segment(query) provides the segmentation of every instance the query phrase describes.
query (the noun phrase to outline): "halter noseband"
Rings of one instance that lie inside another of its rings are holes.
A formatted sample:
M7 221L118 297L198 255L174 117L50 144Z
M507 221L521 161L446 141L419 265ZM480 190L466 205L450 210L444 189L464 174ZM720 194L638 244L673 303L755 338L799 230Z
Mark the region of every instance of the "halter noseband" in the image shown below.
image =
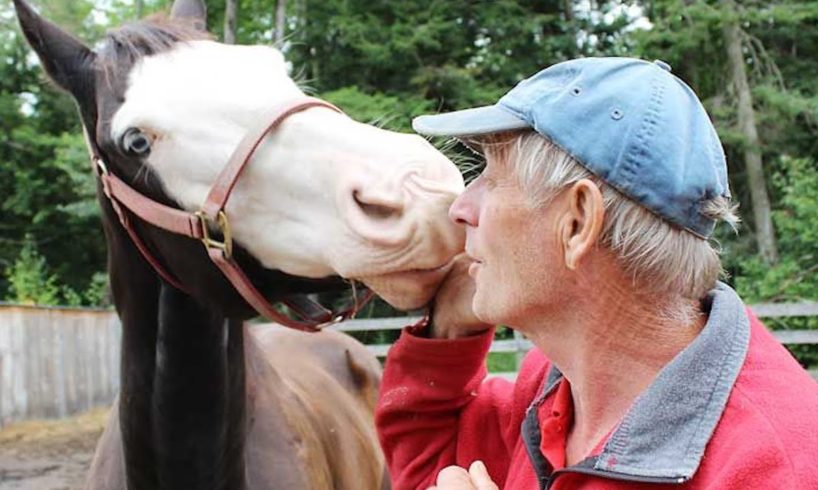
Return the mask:
M291 328L306 331L318 331L324 327L353 317L375 295L369 290L359 298L353 281L353 304L340 312L333 312L303 296L290 296L281 301L304 320L293 320L277 310L273 304L269 303L247 277L233 257L233 238L225 206L242 172L266 136L280 126L289 116L314 107L324 107L343 114L341 110L329 103L312 97L305 97L281 105L275 108L265 123L249 131L236 148L228 163L217 178L200 210L192 213L164 205L148 198L111 173L88 134L86 138L96 174L101 182L104 193L109 200L120 221L136 247L161 278L177 289L187 293L186 288L155 258L131 225L126 209L147 223L173 233L179 234L202 241L210 258L239 293L257 312L271 320ZM222 236L221 240L215 238L211 230L217 230Z

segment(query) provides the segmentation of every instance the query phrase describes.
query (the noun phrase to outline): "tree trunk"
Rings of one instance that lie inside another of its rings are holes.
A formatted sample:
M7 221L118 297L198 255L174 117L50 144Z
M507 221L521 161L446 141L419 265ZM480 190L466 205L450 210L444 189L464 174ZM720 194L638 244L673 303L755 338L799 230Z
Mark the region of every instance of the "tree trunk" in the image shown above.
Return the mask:
M574 9L573 0L564 0L563 5L563 9L566 22L572 22L574 18L573 7Z
M143 16L144 4L144 0L135 0L134 6L135 8L135 15L136 19L141 19Z
M309 7L308 0L296 0L295 5L295 14L297 22L296 32L300 32L300 41L309 46L307 39L307 27L309 12ZM312 80L319 81L321 72L315 50L320 48L313 47L307 51L311 54L308 63L308 78Z
M742 33L737 19L733 17L722 27L727 52L731 83L736 91L738 102L738 123L739 129L745 140L744 155L748 178L756 231L756 238L760 254L767 263L775 263L778 259L778 254L774 229L771 216L771 209L762 162L761 150L751 92L748 80L742 48ZM734 0L727 0L723 3L732 15L738 14Z
M578 55L577 43L578 39L577 24L575 21L574 6L573 0L564 0L563 5L563 12L565 19L565 23L567 34L571 38L570 48L568 55L571 59ZM549 33L545 31L545 26L544 24L542 33L545 38L550 37Z
M287 0L278 0L275 18L275 28L274 41L276 45L280 46L285 36L286 20Z
M238 0L226 0L224 30L224 44L236 44L237 15L238 5Z

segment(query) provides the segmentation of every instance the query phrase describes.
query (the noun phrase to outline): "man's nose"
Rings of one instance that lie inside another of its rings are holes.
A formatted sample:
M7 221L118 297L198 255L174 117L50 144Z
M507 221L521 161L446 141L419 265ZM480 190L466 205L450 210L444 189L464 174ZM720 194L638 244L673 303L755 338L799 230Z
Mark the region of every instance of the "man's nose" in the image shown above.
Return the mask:
M449 218L453 221L458 224L470 226L477 226L477 220L478 214L475 199L475 193L472 185L469 185L464 192L459 195L452 204L449 209Z

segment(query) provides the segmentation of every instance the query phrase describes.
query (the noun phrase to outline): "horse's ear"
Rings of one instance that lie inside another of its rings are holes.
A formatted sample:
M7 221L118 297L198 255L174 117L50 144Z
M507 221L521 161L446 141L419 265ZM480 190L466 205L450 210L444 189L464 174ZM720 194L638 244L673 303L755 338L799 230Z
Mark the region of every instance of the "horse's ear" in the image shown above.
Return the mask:
M40 16L23 0L13 0L22 30L28 42L37 54L47 74L62 88L77 97L87 91L89 84L94 82L92 70L95 53L76 38Z
M203 31L206 30L207 11L206 6L203 0L175 0L171 12L171 18L178 19L186 19L193 22L196 28Z

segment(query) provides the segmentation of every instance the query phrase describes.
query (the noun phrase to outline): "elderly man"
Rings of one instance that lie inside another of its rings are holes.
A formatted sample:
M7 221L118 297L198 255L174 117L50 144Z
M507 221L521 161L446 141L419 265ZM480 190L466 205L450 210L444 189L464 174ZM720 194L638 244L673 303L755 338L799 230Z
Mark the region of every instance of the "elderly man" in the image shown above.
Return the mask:
M708 116L692 90L672 74L666 63L617 58L578 59L554 65L519 84L493 106L416 119L414 126L420 134L457 136L486 154L486 168L451 207L450 216L467 229L466 257L458 261L436 297L430 321L406 330L389 354L377 416L378 427L396 489L561 489L818 489L818 386L746 308L733 290L719 282L719 256L707 240L719 219L734 224L723 149ZM493 337L492 325L509 325L534 342L515 383L486 377L485 359Z

